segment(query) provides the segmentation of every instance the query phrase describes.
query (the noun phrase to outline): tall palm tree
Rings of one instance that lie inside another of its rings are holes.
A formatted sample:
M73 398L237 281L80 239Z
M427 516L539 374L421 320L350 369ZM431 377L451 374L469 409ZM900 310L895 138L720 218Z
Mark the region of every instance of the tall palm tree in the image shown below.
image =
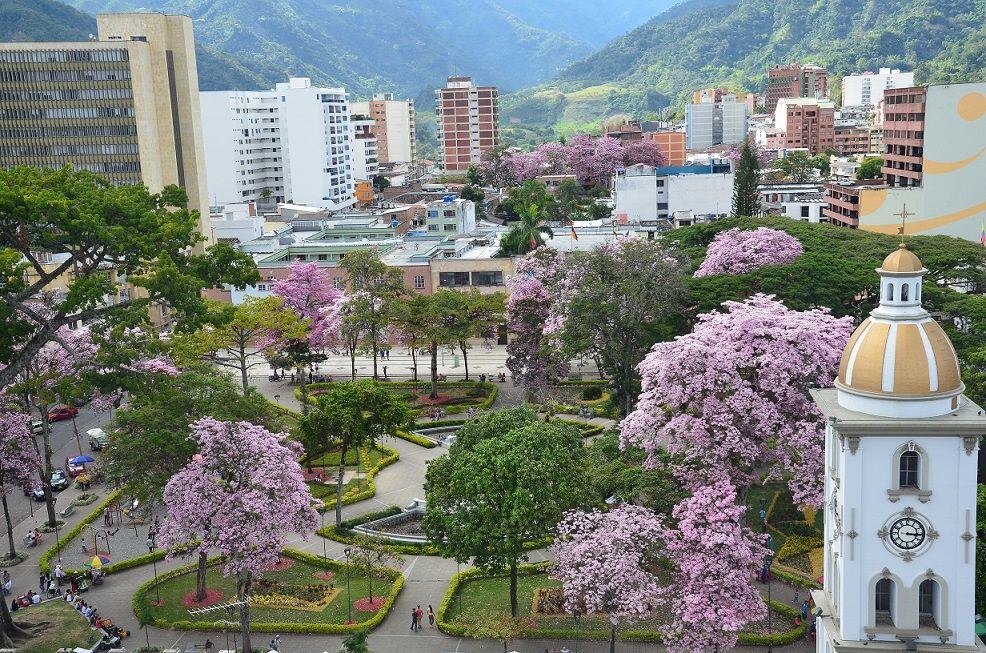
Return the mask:
M517 212L520 217L520 221L512 226L501 239L500 253L507 255L522 255L545 244L543 234L553 239L553 232L546 222L549 214L544 203L534 200L519 206Z

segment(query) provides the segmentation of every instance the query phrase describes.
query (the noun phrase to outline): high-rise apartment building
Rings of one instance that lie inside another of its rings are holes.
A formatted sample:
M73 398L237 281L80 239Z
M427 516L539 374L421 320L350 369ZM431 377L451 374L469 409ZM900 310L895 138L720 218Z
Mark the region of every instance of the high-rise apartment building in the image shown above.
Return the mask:
M371 131L378 141L378 157L380 163L414 162L416 158L416 130L414 101L410 99L402 100L395 100L393 94L392 93L374 94L370 101L351 102L351 114L365 115L374 121Z
M362 115L352 114L350 123L353 130L352 151L352 172L354 180L371 180L376 174L379 168L378 162L379 140L373 133L374 121Z
M499 132L498 91L496 87L475 85L471 77L448 77L447 87L435 90L439 146L442 156L442 168L448 171L466 171L470 166L479 164L483 154L499 144Z
M780 98L775 109L775 127L784 134L784 147L788 149L806 149L813 155L826 151L835 151L835 106L831 101L812 98Z
M688 149L702 149L722 144L729 145L741 143L747 137L747 105L743 102L738 101L735 95L729 94L714 100L715 96L703 96L703 102L688 104L686 108L686 132Z
M693 91L692 103L699 104L707 101L720 102L728 96L734 96L735 100L746 105L748 115L752 115L756 112L759 96L755 93L739 92L735 92L725 88L721 88L710 87Z
M887 89L910 87L914 84L914 72L902 72L898 69L880 68L878 73L868 72L843 77L841 82L842 94L842 106L878 106L884 98L884 94Z
M927 89L923 87L907 87L885 90L883 111L884 163L881 171L889 186L894 187L920 186L922 182L925 129L925 117L927 97Z
M275 89L262 91L201 91L202 120L205 136L205 158L209 182L209 198L217 205L261 199L268 195L275 201L319 206L334 210L345 208L354 203L354 183L352 167L352 133L348 96L344 88L313 87L309 78L290 78L288 82L276 84Z
M765 93L765 108L768 113L773 113L779 99L784 98L828 98L828 74L826 69L821 67L812 65L791 64L787 66L774 66L768 70L768 78Z
M210 239L209 210L192 21L187 17L154 13L98 14L98 40L81 42L34 42L0 43L0 166L71 167L88 170L118 184L144 183L153 193L172 183L184 188L188 195L189 207L200 211L200 232Z

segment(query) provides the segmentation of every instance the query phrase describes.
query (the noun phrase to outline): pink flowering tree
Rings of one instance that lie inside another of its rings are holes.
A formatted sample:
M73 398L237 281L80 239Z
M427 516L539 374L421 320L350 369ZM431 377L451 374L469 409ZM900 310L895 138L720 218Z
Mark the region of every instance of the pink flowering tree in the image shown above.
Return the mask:
M515 179L518 183L533 179L541 175L543 170L547 163L547 159L544 153L539 149L528 152L516 152L510 157L509 162L512 174Z
M640 140L623 144L623 165L628 166L642 163L650 166L657 167L665 165L667 160L663 151L655 141L649 140Z
M615 170L623 165L624 157L623 148L619 140L607 137L595 139L586 134L576 134L569 140L569 152L568 165L578 182L584 186L588 186L596 184L608 184L609 178Z
M744 507L737 505L735 488L727 481L721 481L697 489L693 496L677 504L671 513L677 526L667 533L665 544L668 558L674 565L673 580L661 592L664 604L670 608L671 617L661 629L662 640L669 653L691 653L695 651L727 650L735 646L738 634L746 625L766 617L767 607L753 582L756 570L763 562L767 552L753 532L743 525Z
M607 512L570 511L558 525L556 538L549 550L556 560L550 575L562 581L567 611L571 613L606 614L610 622L610 652L614 653L617 626L622 623L630 623L647 617L660 600L663 582L657 572L664 550L667 529L658 515L644 507L625 503Z
M560 142L554 141L541 144L537 149L537 151L543 159L543 170L542 174L561 174L565 173L567 169L568 147Z
M199 446L199 454L170 480L164 489L164 500L169 513L159 533L160 543L171 555L193 551L199 554L199 600L204 597L205 556L212 549L225 556L224 575L237 577L237 593L241 602L250 595L253 577L278 563L286 533L306 534L318 525L316 502L305 482L298 458L302 452L302 446L284 433L272 433L264 428L247 422L231 423L205 418L193 423L191 437ZM244 650L251 650L249 604L244 601L240 608L240 615Z
M9 553L8 558L12 560L16 558L15 542L13 532L13 527L7 503L7 492L13 488L33 488L37 483L36 475L41 469L40 459L32 437L30 414L0 410L0 499L2 503L8 535Z
M786 232L765 227L761 227L750 231L742 231L736 228L718 233L708 247L706 257L693 277L703 277L718 274L744 274L764 266L791 263L804 253L801 241Z
M679 459L674 471L692 492L711 483L728 481L742 486L753 482L763 470L770 479L786 476L795 501L818 507L821 502L823 462L823 418L808 392L811 387L830 385L834 379L841 353L853 327L851 318L834 319L827 309L794 312L770 296L758 294L743 302L725 302L722 311L699 315L692 333L654 346L639 367L643 386L636 409L620 424L623 446L641 446L653 457L659 449L666 449Z
M517 274L508 280L509 295L507 303L507 326L516 337L507 344L507 367L512 373L514 382L539 399L543 397L548 388L566 375L569 369L568 361L545 335L545 325L551 315L553 296L549 289L551 281L558 271L559 257L557 250L546 248L538 248L517 261Z

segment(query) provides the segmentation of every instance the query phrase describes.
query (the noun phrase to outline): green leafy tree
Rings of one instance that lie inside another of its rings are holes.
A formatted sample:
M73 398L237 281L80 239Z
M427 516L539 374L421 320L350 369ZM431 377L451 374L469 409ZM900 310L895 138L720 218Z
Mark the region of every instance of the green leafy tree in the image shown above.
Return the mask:
M882 157L876 156L872 156L864 158L856 172L856 178L860 180L869 179L878 179L882 176L881 169L884 164Z
M532 619L528 618L507 617L494 614L490 612L482 612L484 613L463 619L463 627L465 636L479 640L492 639L501 643L503 647L504 653L508 653L508 645L510 641L523 636L526 630L532 627Z
M594 202L588 205L588 217L592 220L607 220L612 216L613 208L611 205Z
M566 511L579 505L585 496L585 482L580 435L575 427L555 422L540 422L527 407L502 411L496 415L484 415L462 427L463 437L452 445L448 455L429 461L426 477L427 506L423 526L430 540L437 543L443 555L464 562L472 559L478 567L498 572L509 571L511 615L518 616L517 567L526 557L524 542L548 536ZM494 421L498 426L495 437L483 437Z
M471 186L477 187L481 187L483 183L482 175L475 165L470 165L466 173L466 179Z
M344 308L347 317L362 327L362 335L367 349L372 352L373 364L373 378L378 379L378 356L385 329L388 325L392 303L402 296L406 291L401 270L387 265L379 259L379 252L375 248L356 250L347 254L340 265L346 270L350 287L349 298Z
M667 464L661 464L651 467L646 460L647 455L642 449L631 447L625 449L621 447L618 430L610 430L594 440L587 448L585 465L588 485L593 494L593 499L601 508L607 499L615 498L619 501L644 506L657 513L669 515L674 505L685 497L681 491L680 483L676 482Z
M818 170L822 177L826 177L830 174L831 168L830 164L832 155L826 152L823 152L810 158L810 163L813 168Z
M469 380L468 353L470 348L469 341L474 338L488 338L496 328L505 323L505 297L504 293L482 294L475 287L466 292L450 291L454 293L442 297L446 300L442 308L443 313L440 318L462 354L466 380Z
M404 562L403 557L393 552L389 545L369 537L363 536L357 536L353 542L349 552L349 564L356 571L367 577L369 587L368 591L371 605L373 601L373 578L376 574L376 569L382 567L402 567Z
M390 179L382 175L378 175L373 178L372 183L374 190L378 193L382 193L385 189L390 187L391 185Z
M420 307L421 312L420 316L424 318L421 334L429 346L430 356L430 372L431 386L430 399L438 398L438 354L441 347L453 347L457 345L463 332L460 317L456 314L462 305L461 295L458 291L446 289L440 289L429 296L420 296L426 298Z
M747 140L741 149L740 158L734 174L734 186L732 200L732 213L734 217L741 216L758 216L761 212L760 197L757 187L760 180L759 165L756 155Z
M315 399L313 408L300 420L300 429L303 434L307 457L310 461L333 447L338 447L340 452L335 513L337 527L342 521L342 501L346 456L349 451L359 452L363 447L372 446L381 438L407 426L413 420L414 412L405 401L375 380L363 380L333 385Z
M343 640L339 653L372 653L367 641L368 637L368 631L364 629L355 632Z
M202 251L197 212L188 209L185 191L171 185L154 195L141 185L114 186L90 173L63 168L58 170L17 167L0 171L0 364L0 388L9 385L30 363L44 345L58 338L58 329L72 324L97 322L107 331L118 325L148 324L150 306L166 303L177 330L195 329L209 313L200 291L227 282L240 288L260 280L252 259L221 243ZM65 293L50 297L41 311L37 301L43 291L64 281ZM105 301L107 296L121 298L112 304ZM51 255L53 263L46 263L42 256Z
M790 152L784 157L778 160L775 165L789 180L799 183L811 181L814 177L815 168L813 159L810 155L803 151L798 150Z
M418 381L418 364L417 357L419 349L429 343L426 333L431 323L431 301L429 297L424 295L413 295L395 302L390 314L392 326L395 328L398 341L407 346L412 360L413 381Z
M463 187L459 194L460 198L474 202L476 211L476 217L481 218L485 216L485 192L481 187L473 185L468 185Z
M302 341L306 334L306 322L295 313L285 309L279 297L271 296L261 299L249 298L240 306L220 305L216 307L216 318L213 325L207 325L190 334L179 336L174 342L176 357L180 360L191 358L201 358L219 366L235 370L239 375L244 394L249 388L249 370L264 362L263 351L258 347L265 335L273 331L283 340Z
M500 254L511 255L522 255L545 244L544 236L553 237L553 232L546 222L551 218L550 208L554 208L555 202L548 193L544 184L534 180L529 180L518 189L513 189L512 196L516 190L517 197L511 199L514 209L519 217L519 222L511 226L501 239Z

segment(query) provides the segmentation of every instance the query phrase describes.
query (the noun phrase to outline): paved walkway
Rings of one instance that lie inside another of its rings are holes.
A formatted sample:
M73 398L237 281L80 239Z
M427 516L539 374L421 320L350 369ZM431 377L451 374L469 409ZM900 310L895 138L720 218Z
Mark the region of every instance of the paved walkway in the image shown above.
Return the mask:
M475 641L445 636L435 629L426 628L416 633L409 631L410 611L416 605L437 608L457 567L454 561L432 556L408 556L402 569L407 582L393 609L381 625L370 634L370 646L378 653L497 653L502 650L500 643L487 640ZM399 451L401 458L398 463L382 470L376 475L377 493L372 499L344 507L342 517L347 518L392 505L407 505L412 499L424 496L422 484L427 461L446 452L444 448L426 449L402 440L389 439L383 444ZM109 576L103 586L92 588L85 598L115 622L136 634L127 642L128 648L136 648L144 643L131 607L131 597L136 588L152 576L152 567L148 565ZM282 634L281 653L319 653L337 651L343 638L336 636ZM222 649L227 641L224 633L185 633L149 628L148 635L152 645L184 647L203 643L207 636ZM536 653L566 645L569 649L593 653L608 651L607 642L578 642L563 640L519 640L511 643L510 649L526 653ZM40 549L28 549L29 559L11 569L15 591L19 593L36 586L38 579L37 556L54 541L49 534ZM306 539L293 533L287 539L286 545L337 560L342 558L344 545L312 535ZM264 380L255 383L259 390L272 399L277 395L280 403L296 410L300 408L294 396L294 386ZM522 393L509 383L501 385L496 408L522 402ZM664 650L657 644L619 643L618 650L630 653L654 652ZM794 589L774 582L774 597L794 604ZM83 508L68 518L64 528L69 529L92 510ZM187 559L157 563L158 573L186 564ZM271 635L256 632L253 643L258 649L267 643ZM545 550L530 551L530 560L535 562L549 559ZM813 649L805 641L784 649L806 653ZM586 420L573 416L566 417L608 426L615 422L596 418ZM35 522L29 519L15 528L16 534L26 530ZM70 497L77 491L69 489L62 496ZM736 649L763 652L762 648ZM327 522L333 518L329 512L325 517Z

